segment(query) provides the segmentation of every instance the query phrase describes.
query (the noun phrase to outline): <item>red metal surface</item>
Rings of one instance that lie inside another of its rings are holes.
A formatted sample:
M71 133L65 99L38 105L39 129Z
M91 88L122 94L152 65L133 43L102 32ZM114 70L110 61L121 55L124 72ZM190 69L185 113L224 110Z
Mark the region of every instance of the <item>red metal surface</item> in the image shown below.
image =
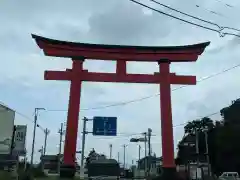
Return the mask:
M178 47L150 47L128 46L121 46L99 45L78 43L74 43L49 39L34 35L33 36L40 48L42 48L46 55L53 56L77 58L78 60L73 60L73 67L64 71L45 71L45 80L66 80L71 81L70 90L69 107L68 112L66 136L64 152L64 163L68 165L74 165L75 163L76 144L77 140L78 122L80 106L80 94L82 81L107 82L136 83L149 83L160 84L161 119L162 137L162 144L163 166L166 167L175 167L173 137L171 102L171 84L181 84L196 85L196 76L180 76L170 72L170 62L183 62L196 61L198 57L209 43L205 43L194 45ZM153 61L157 62L164 59L168 59L168 62L164 61L160 64L160 73L148 74L126 74L126 61ZM116 73L108 73L88 72L87 70L83 70L83 61L79 59L88 59L117 60Z
M84 57L87 59L93 59L112 60L116 59L120 60L137 61L142 61L142 62L146 61L150 61L155 62L158 60L163 59L171 59L171 62L193 62L197 60L198 56L196 53L192 54L193 53L188 54L184 54L178 53L175 54L167 53L166 54L160 53L159 54L155 53L149 54L151 53L124 53L126 54L118 53L111 53L101 52L81 51L66 50L58 49L52 49L48 48L44 51L45 55L51 56L64 57L76 58L74 57Z
M169 77L170 70L170 63L163 63L161 64L160 65L160 72L164 78L163 79L160 85L160 99L161 125L162 145L162 147L163 167L175 167L174 152L173 132L172 123L172 116L171 99L170 75Z
M78 122L80 106L80 102L81 86L82 83L78 79L73 76L72 76L70 88L70 92L69 103L66 132L65 138L64 155L64 163L68 165L75 165L76 146L77 142ZM73 61L72 66L72 73L78 72L82 70L83 62L81 61Z
M76 72L75 77L72 72L68 70L69 71L45 71L45 80L69 80L69 81L74 77L80 82L82 81L101 82L108 82L129 83L143 83L154 84L158 84L164 81L164 77L165 76L160 73L156 73L152 75L144 74L130 74L118 73L120 74L112 73L107 73L87 72L86 70L83 72ZM174 73L170 74L170 83L173 84L196 85L196 77L194 76L184 76L176 75Z

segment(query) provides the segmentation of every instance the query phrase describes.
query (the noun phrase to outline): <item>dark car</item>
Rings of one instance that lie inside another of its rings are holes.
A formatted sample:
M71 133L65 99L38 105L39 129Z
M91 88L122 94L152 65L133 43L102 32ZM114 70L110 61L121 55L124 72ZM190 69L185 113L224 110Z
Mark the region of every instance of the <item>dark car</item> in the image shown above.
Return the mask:
M88 177L91 179L101 179L101 177L104 177L104 179L119 179L120 175L120 168L119 164L116 160L112 159L103 159L99 160L95 160L90 162L88 168Z

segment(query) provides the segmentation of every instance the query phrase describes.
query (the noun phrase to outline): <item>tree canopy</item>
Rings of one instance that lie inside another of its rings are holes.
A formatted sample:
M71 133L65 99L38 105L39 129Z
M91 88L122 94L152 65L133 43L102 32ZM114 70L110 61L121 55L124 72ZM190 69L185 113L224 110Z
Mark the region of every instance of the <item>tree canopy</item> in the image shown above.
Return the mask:
M207 142L209 156L212 169L213 173L219 174L226 171L235 171L240 173L240 143L237 141L240 140L240 99L237 99L228 106L221 109L220 112L222 119L220 120L213 120L208 117L206 117L188 122L184 128L185 134L181 141L179 142L178 147L178 151L177 164L186 164L189 162L198 160L197 158L201 161L206 161L206 144L205 135L207 138ZM196 139L198 139L199 149L199 155L196 154ZM196 138L196 131L198 136Z
M97 153L93 148L89 153L86 159L85 168L88 168L89 163L92 161L100 159L106 159L106 156L103 154L101 154Z

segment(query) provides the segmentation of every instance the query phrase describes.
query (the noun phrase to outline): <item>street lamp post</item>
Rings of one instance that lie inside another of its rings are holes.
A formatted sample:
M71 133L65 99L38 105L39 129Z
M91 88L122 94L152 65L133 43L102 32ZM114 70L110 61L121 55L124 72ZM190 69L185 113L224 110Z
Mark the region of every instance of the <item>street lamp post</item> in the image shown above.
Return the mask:
M144 137L136 138L132 138L131 137L130 142L144 142L145 148L145 158L144 162L145 170L145 177L147 174L147 168L148 170L147 166L148 168L147 163L147 141L148 143L147 136L147 132L145 132L141 134L145 136ZM140 161L140 150L141 148L139 144L139 146L139 163ZM150 154L150 149L149 152Z

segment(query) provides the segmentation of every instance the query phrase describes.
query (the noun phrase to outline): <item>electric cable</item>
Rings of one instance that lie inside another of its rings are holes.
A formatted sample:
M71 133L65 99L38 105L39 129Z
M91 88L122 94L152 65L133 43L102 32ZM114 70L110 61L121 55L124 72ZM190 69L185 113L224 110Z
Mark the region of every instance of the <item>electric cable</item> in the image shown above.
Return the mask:
M24 114L20 112L15 109L13 109L9 107L4 103L1 101L0 100L0 105L1 105L7 108L8 109L12 110L13 111L17 114L24 118L25 119L33 123L35 122L31 119L31 118ZM37 123L37 127L43 131L43 133L45 129L41 126L38 124Z
M221 36L219 37L224 37L226 35L230 35L238 37L240 37L240 35L232 33L223 32L221 31L225 28L226 30L226 27L221 27L223 28L218 30L216 29L215 29L205 26L189 21L181 18L164 12L160 10L154 8L142 3L135 0L129 0L136 4L141 5L143 7L147 8L151 10L159 13L164 15L178 20L195 26L205 29L215 32L216 32Z
M171 10L179 13L185 15L194 19L196 19L203 22L216 26L220 29L218 30L221 31L225 29L229 29L234 30L240 32L240 30L235 28L225 26L221 26L216 23L212 22L208 20L203 19L189 14L176 9L166 5L155 0L148 0L155 3L159 5L169 9ZM210 12L215 14L220 15L220 14L214 11L210 11Z
M101 106L86 108L80 109L81 111L83 110L85 111L90 110L103 109L113 107L119 106L123 106L129 104L141 101L155 97L160 95L160 93L158 93L156 94L147 96L140 98L135 99L123 102L120 102L103 106ZM235 69L239 67L240 67L240 64L237 64L237 65L230 67L221 71L205 77L201 78L197 82L199 83L212 78L214 77L230 71ZM66 112L68 110L56 109L46 109L46 112L62 112L62 111ZM174 91L184 88L189 86L187 85L183 85L171 90Z

